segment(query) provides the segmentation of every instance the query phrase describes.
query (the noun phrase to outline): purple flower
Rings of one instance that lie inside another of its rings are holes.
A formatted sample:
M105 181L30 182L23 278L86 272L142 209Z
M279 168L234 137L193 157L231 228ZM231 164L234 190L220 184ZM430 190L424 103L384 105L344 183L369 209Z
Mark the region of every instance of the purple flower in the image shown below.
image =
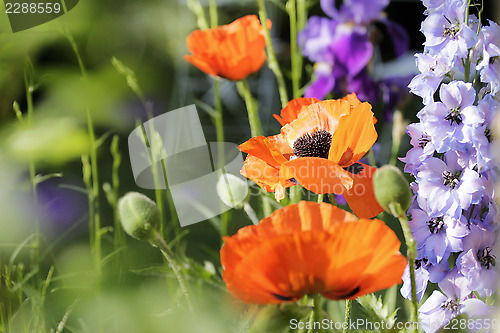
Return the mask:
M419 317L422 322L422 328L427 333L433 333L438 331L441 327L445 325L453 318L461 314L466 314L470 317L477 317L489 315L490 309L481 299L469 298L471 290L467 288L468 281L464 276L459 273L457 269L453 269L439 284L439 286L443 292L436 290L433 293L419 309Z
M433 12L423 21L421 30L424 34L426 38L424 45L426 50L431 54L440 54L449 61L452 66L457 58L466 58L468 54L468 50L474 46L478 39L476 33L465 23L465 13L468 2L461 0L447 0L440 9Z
M384 25L392 38L394 53L399 56L408 51L409 39L404 28L382 16L381 12L388 4L390 0L345 0L338 6L334 0L322 0L321 5L324 11L331 19L314 16L310 18L304 30L299 33L298 42L303 54L316 64L312 83L305 90L305 96L323 99L329 93L333 91L342 95L353 92L362 100L376 101L380 95L380 83L370 77L367 68L374 55L374 47L371 36L373 28L370 24L375 20ZM392 91L383 95L391 105L397 103L400 94Z
M382 10L389 4L389 0L344 0L338 9L335 0L321 0L321 6L324 12L329 16L343 23L348 22L352 22L358 25L365 25L380 17Z
M425 129L424 124L420 123L414 123L407 126L406 133L411 137L410 144L414 147L408 151L405 158L400 158L401 161L405 163L404 171L409 173L413 173L414 168L419 166L423 161L429 157L433 156L435 150L434 145L430 137L427 133Z
M417 115L428 130L428 133L433 140L435 148L438 153L443 153L450 150L465 150L464 145L468 143L471 139L466 135L470 132L463 127L470 126L474 126L483 123L484 121L477 107L473 105L476 95L475 91L471 83L466 83L462 81L452 81L451 83L441 85L439 95L442 102L432 102L425 106Z
M451 252L457 252L463 249L462 241L464 237L468 235L470 231L467 226L467 222L463 216L459 219L455 219L449 216L431 217L421 209L415 209L410 212L412 218L410 222L410 228L417 244L418 249L422 255L426 257L431 264L436 265L447 260Z
M457 266L460 272L467 278L468 282L467 287L473 291L477 291L480 297L486 296L489 297L496 291L498 282L499 274L495 268L496 260L495 243L497 236L496 232L480 228L479 226L473 225L471 228L471 232L468 237L464 240L464 251L457 257Z
M304 97L312 97L322 99L332 91L335 86L336 79L332 71L332 67L329 63L323 62L317 62L314 67L314 79L312 83L306 88L304 93Z
M329 47L333 41L337 24L338 23L325 17L313 16L309 18L309 19L305 28L298 35L298 44L301 48L303 55L307 57L314 62L324 62L331 63L333 60L331 52L329 51Z
M426 5L428 13L431 13L432 11L436 11L440 9L444 4L445 0L424 0L422 1L423 3L425 7Z
M415 260L415 276L417 296L418 302L420 302L424 294L427 287L429 281L433 283L437 283L441 281L446 275L449 270L447 261L443 261L437 265L432 265L429 261L427 257L423 257ZM403 284L400 290L401 295L407 299L411 300L411 282L409 268L409 264L405 270L402 277Z
M418 68L421 74L415 76L408 86L413 94L420 96L423 100L424 105L431 103L434 99L434 94L444 77L450 70L450 69L446 62L438 55L435 56L423 53L415 55Z
M451 152L446 154L446 162L440 159L433 157L426 159L418 168L415 175L419 185L417 193L419 205L433 217L448 215L459 220L463 210L468 209L471 204L476 204L480 201L484 187L482 183L479 179L479 174L471 168L464 168L459 163L458 156Z

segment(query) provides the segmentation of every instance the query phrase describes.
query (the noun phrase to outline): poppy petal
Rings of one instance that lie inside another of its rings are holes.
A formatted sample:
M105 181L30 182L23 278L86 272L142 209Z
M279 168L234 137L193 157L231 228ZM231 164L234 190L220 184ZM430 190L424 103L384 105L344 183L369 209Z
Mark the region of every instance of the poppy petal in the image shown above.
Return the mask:
M394 232L381 221L364 219L355 221L352 215L326 203L301 202L276 211L256 225L242 228L233 237L224 237L225 244L221 250L221 262L224 268L223 278L229 291L242 301L256 304L281 303L287 301L296 301L306 294L321 293L327 298L336 299L352 298L389 287L399 282L407 263L399 251L400 243Z
M288 161L284 156L277 146L273 144L273 140L269 140L269 139L263 136L258 136L250 139L239 146L240 150L254 156L259 158L264 161L269 165L277 168L282 164Z
M374 126L373 113L370 104L366 103L361 103L353 109L352 113L341 118L339 121L338 127L332 136L332 142L328 159L337 163L341 166L347 166L356 162L365 155L368 150L373 146L377 138L377 133Z
M355 215L360 218L371 218L376 216L384 210L379 204L375 197L372 179L374 174L377 169L362 163L357 162L364 168L358 173L350 173L353 180L353 186L348 190L343 193L345 199Z
M201 70L210 75L217 75L232 80L240 80L259 70L265 61L266 56L265 51L265 40L259 18L255 15L247 15L228 24L209 29L193 31L187 38L187 48L191 55L184 58ZM271 23L268 19L268 27L271 28Z
M303 107L320 101L319 99L313 98L295 98L287 103L285 107L281 111L280 115L273 114L274 118L283 126L291 122L296 119L301 111L302 111Z
M290 147L293 147L294 142L306 133L310 134L320 130L324 130L330 133L334 133L338 126L339 120L345 115L349 114L351 111L349 103L344 100L327 100L311 104L303 108L298 117L298 118L282 127L281 132L284 139Z
M338 194L342 194L353 186L353 180L350 173L349 173L335 163L327 159L311 157L304 157L292 160L283 164L281 174L285 174L292 175L295 180L301 185L307 189L317 194L333 193Z
M268 192L274 192L278 186L290 187L296 184L289 181L287 181L282 185L279 180L279 169L271 166L261 159L249 154L245 160L244 165L240 172L244 176L250 179L262 188Z

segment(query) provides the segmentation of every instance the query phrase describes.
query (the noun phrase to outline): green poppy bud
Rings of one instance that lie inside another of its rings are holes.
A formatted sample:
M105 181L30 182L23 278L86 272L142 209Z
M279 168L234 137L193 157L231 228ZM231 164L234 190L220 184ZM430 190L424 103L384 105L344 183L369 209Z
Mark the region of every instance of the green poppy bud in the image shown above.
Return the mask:
M129 192L118 201L118 214L124 230L128 234L132 237L141 240L148 241L152 241L156 239L160 225L160 212L155 202L150 199L146 196L140 193L134 192Z
M376 171L373 177L374 192L377 200L384 209L394 215L399 215L399 213L394 211L398 205L401 211L406 212L411 203L412 195L408 182L400 170L400 169L392 165L384 165Z
M249 191L247 182L240 178L232 174L225 173L220 176L216 186L216 190L217 194L222 202L229 207L234 208L243 208L244 205L248 198Z

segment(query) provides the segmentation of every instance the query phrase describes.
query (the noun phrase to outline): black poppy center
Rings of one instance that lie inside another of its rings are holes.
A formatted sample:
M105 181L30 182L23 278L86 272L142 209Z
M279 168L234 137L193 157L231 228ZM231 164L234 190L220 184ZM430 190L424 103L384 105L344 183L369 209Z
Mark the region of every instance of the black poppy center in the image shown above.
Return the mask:
M430 220L426 223L429 229L432 234L436 234L443 229L443 228L445 224L442 217L438 217L440 218L434 218Z
M332 135L328 132L324 130L319 130L311 134L307 133L296 139L293 145L293 152L296 157L313 157L328 158L330 148L331 144Z
M443 177L443 185L448 186L452 189L454 189L458 184L459 186L459 175L457 174L453 174L452 172L448 171L444 171L442 175Z
M485 249L479 250L477 254L478 260L482 266L488 269L492 266L495 266L496 262L496 258L495 255L491 254L491 250L488 246Z
M441 308L447 310L449 310L455 313L458 312L460 304L455 300L451 299L449 299L447 300L441 304Z

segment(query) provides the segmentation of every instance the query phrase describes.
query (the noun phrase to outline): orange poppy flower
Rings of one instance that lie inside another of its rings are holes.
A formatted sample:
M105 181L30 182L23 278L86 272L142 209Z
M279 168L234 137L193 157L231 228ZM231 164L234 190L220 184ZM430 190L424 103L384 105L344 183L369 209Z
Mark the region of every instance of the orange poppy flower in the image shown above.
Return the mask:
M239 146L240 150L249 154L242 169L241 173L269 192L275 192L276 200L281 200L285 194L285 188L298 184L317 194L333 193L342 194L357 217L372 218L384 210L375 199L372 182L372 177L376 168L358 162L367 152L376 141L375 119L370 104L360 102L354 93L341 99L320 101L312 98L300 98L290 101L282 111L280 116L274 116L282 124L281 133L270 137L261 136L252 138Z
M281 303L287 301L295 301L307 294L321 293L325 297L332 300L349 299L388 288L400 282L407 262L405 257L399 252L400 242L394 232L380 220L356 219L353 215L330 204L302 201L297 204L288 206L278 210L262 220L259 225L244 227L231 237L224 237L225 244L221 250L221 261L223 268L223 278L229 291L243 302L257 304Z
M218 27L204 30L194 30L187 38L187 47L191 55L185 55L184 59L192 64L207 74L223 77L232 80L240 80L259 70L265 61L266 56L265 51L265 41L263 33L263 29L257 16L253 15L249 15L238 19L227 25L222 25ZM268 21L269 29L272 21Z

